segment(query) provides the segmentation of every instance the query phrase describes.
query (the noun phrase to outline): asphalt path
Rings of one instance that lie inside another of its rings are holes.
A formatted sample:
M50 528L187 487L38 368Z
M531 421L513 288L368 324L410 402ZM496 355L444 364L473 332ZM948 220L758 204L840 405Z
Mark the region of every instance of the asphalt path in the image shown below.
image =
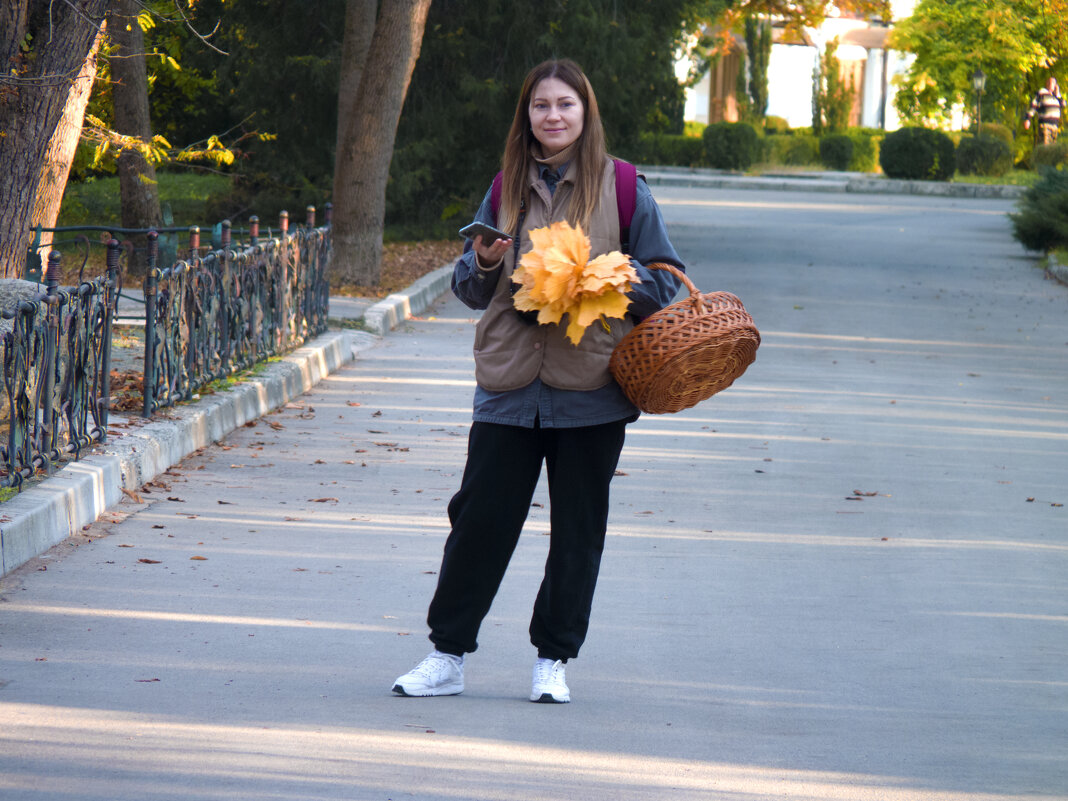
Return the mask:
M684 414L643 418L630 429L614 488L612 518L590 636L568 673L573 702L561 707L527 702L533 656L525 633L547 546L548 502L541 486L513 563L467 668L467 691L457 698L409 699L390 695L391 681L427 652L424 619L448 526L444 507L460 481L470 414L472 313L447 297L299 399L188 459L74 539L4 578L0 608L0 797L14 801L69 799L682 799L1068 799L1068 369L1068 287L1047 280L1009 234L1007 201L659 188L655 192L697 286L736 292L764 335L757 361L735 386Z

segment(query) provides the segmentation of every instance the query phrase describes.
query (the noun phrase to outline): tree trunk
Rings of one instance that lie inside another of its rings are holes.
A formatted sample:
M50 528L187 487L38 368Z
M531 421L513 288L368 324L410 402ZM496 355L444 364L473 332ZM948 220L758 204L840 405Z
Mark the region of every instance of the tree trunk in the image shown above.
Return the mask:
M152 135L149 110L147 70L145 62L143 34L136 18L141 7L137 0L115 0L108 12L108 35L117 48L110 61L113 84L114 123L116 132L148 140ZM161 225L162 216L154 167L139 150L125 148L117 157L122 225L126 228L147 228ZM144 256L136 256L131 266L137 274L142 273L145 263ZM144 237L132 237L140 254L147 241Z
M339 97L339 129L333 199L332 263L331 272L336 282L372 285L379 283L385 208L385 194L397 126L410 79L419 53L430 0L393 0L381 4L369 46L362 44L376 3L365 0L348 0ZM361 47L366 55L360 59ZM359 88L353 92L354 80Z
M55 227L72 163L77 149L84 120L85 110L90 96L97 69L97 54L103 35L102 31L96 38L82 68L71 89L60 121L50 141L42 170L31 223L47 228ZM53 239L52 232L43 231L41 235L41 251L47 251Z
M0 57L3 68L0 75L0 277L17 277L22 271L30 238L31 220L42 170L50 142L64 110L70 89L81 70L102 24L106 0L72 0L58 4L47 0L4 0L0 5Z

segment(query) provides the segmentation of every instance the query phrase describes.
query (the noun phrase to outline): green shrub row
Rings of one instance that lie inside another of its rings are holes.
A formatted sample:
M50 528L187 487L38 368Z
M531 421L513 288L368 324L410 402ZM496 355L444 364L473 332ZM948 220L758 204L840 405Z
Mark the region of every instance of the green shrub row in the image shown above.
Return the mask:
M639 150L632 156L638 163L690 167L708 167L744 171L756 162L787 166L824 166L833 169L861 172L874 172L878 163L878 144L884 132L856 129L848 133L820 139L803 130L788 131L784 121L769 116L763 134L747 123L717 123L705 127L700 137L662 134L645 134L641 136ZM835 140L824 146L823 140Z
M892 178L947 181L958 171L964 175L1002 176L1013 168L1014 158L1011 132L1002 125L986 124L982 128L979 136L958 135L956 144L953 137L943 132L919 127L906 127L888 134L883 141L880 153L880 164L885 174Z
M916 180L949 180L957 171L965 175L1000 176L1012 170L1015 154L1011 131L1001 124L985 123L979 137L958 133L952 135L929 129L909 127L887 134L878 130L857 128L843 134L833 134L817 138L805 129L790 131L775 118L769 118L762 133L748 123L716 123L705 127L700 137L648 134L641 136L640 151L633 156L639 163L694 167L707 167L744 171L756 163L789 166L821 166L838 171L875 172L879 166L888 177ZM1068 143L1035 148L1031 161L1036 167L1068 164Z

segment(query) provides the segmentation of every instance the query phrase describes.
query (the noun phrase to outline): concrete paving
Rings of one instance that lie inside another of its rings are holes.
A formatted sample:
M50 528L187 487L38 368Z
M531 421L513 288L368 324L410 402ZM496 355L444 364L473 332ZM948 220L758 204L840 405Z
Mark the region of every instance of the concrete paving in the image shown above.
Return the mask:
M447 294L384 338L360 337L357 357L263 416L246 419L109 507L101 519L3 579L0 617L0 795L5 799L606 799L1068 799L1065 593L1068 588L1068 289L1027 268L1005 231L1004 205L958 207L961 228L938 244L935 208L906 201L828 203L772 192L733 196L674 186L657 195L699 286L738 290L765 334L757 362L735 387L679 416L643 417L630 431L615 485L609 539L590 639L568 671L574 703L557 707L526 702L532 657L525 630L545 555L548 509L542 486L508 576L468 665L466 693L449 699L392 698L390 682L426 653L424 616L447 532L446 503L459 484L470 417L472 313ZM876 247L869 264L849 263L853 240L836 242L847 258L802 263L835 225ZM748 240L744 225L759 207L775 208L787 238ZM813 218L848 214L852 206L871 226L837 218L804 240ZM961 251L953 267L931 271L951 250Z

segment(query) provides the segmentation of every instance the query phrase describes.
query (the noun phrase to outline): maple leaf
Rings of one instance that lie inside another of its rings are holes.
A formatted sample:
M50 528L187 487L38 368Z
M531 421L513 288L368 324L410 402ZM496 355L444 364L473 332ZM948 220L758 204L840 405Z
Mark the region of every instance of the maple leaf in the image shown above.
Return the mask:
M559 324L565 315L569 317L566 335L576 346L590 324L599 319L624 317L630 301L626 296L632 285L639 282L636 272L628 257L618 251L602 254L590 260L590 241L580 226L573 228L564 220L531 231L532 250L524 254L512 277L513 282L520 285L513 298L514 307L523 311L537 311L539 324Z

